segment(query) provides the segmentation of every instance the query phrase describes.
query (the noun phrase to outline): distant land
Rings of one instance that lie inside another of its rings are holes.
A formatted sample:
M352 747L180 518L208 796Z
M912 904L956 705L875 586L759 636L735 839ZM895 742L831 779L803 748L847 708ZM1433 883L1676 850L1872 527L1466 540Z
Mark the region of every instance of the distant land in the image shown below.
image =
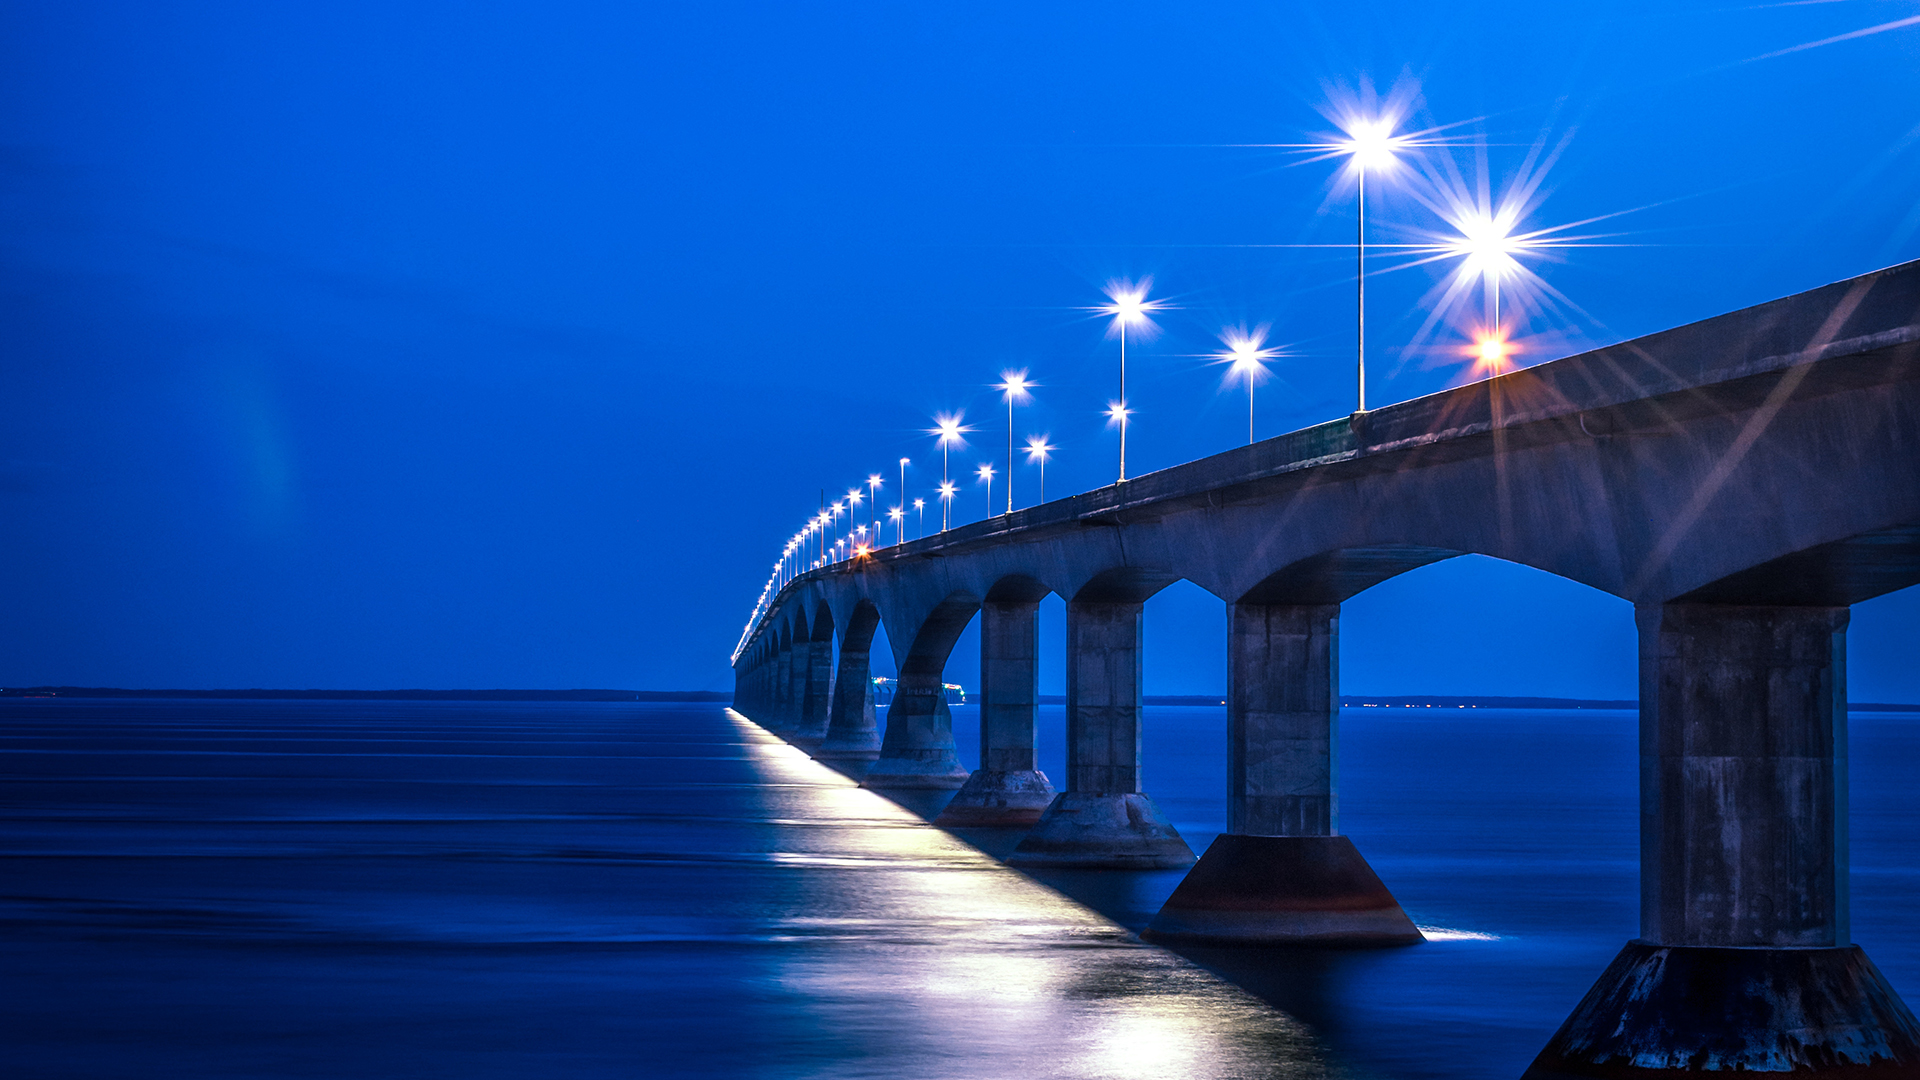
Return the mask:
M614 689L393 689L389 690L259 689L142 689L99 687L41 686L20 688L0 688L0 697L235 699L282 700L410 700L447 701L730 702L733 694L722 691L649 691ZM1399 696L1355 695L1341 697L1343 708L1475 708L1636 710L1637 700L1509 696ZM1218 695L1145 695L1144 704L1166 706L1223 706L1226 700ZM1849 702L1849 711L1920 712L1920 703ZM1039 699L1041 704L1064 705L1064 695L1042 694Z

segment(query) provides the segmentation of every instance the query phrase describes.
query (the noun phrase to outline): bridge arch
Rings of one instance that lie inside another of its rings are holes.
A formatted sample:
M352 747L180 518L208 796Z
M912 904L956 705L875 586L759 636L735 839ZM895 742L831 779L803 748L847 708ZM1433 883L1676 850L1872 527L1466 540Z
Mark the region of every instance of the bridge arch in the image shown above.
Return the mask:
M905 648L894 642L899 677L887 713L880 754L862 784L873 787L954 789L960 787L969 775L957 756L943 677L948 656L981 605L981 598L968 590L953 590L937 602L911 631Z

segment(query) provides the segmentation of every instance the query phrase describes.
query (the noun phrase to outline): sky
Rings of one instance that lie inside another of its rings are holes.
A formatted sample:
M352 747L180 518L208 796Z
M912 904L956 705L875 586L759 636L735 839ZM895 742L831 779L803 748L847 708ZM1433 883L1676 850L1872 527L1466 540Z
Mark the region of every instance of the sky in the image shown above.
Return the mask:
M1111 279L1152 277L1161 334L1129 348L1130 472L1164 467L1244 442L1247 399L1209 359L1223 326L1264 326L1283 353L1254 400L1263 437L1351 412L1355 203L1337 163L1294 148L1338 132L1329 112L1372 91L1407 105L1406 131L1438 127L1448 144L1418 151L1427 170L1499 193L1538 180L1519 226L1584 240L1528 259L1540 288L1513 299L1524 363L1660 330L1920 256L1920 3L1898 0L1773 3L974 4L106 3L0 5L0 685L730 688L728 655L779 547L820 501L911 457L910 495L938 483L931 418L960 409L979 428L956 473L1004 450L993 382L1014 367L1041 384L1016 425L1057 445L1045 488L1053 498L1109 482L1115 445L1100 413L1115 391L1116 348L1091 310ZM1532 570L1471 556L1412 572L1352 599L1343 613L1342 683L1349 692L1633 696L1634 630L1626 602ZM1452 265L1407 254L1444 225L1409 182L1369 190L1371 406L1457 384L1466 324L1422 325ZM1184 583L1149 603L1147 691L1213 693L1225 683L1221 603ZM1920 599L1911 588L1855 607L1849 674L1854 699L1920 701ZM956 518L979 518L987 496L967 483ZM1023 503L1039 492L1024 466L1014 476Z

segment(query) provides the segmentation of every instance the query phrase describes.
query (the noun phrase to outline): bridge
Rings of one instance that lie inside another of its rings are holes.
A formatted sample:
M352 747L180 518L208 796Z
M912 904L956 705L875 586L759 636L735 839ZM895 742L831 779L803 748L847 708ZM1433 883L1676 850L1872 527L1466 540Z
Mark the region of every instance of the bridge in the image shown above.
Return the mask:
M1148 937L1170 943L1360 945L1419 941L1418 931L1338 824L1338 639L1341 602L1399 573L1465 553L1484 554L1575 580L1635 603L1640 645L1641 926L1535 1061L1528 1078L1661 1076L1741 1069L1825 1076L1920 1076L1920 1024L1848 934L1845 639L1850 605L1920 581L1920 261L1312 428L813 570L784 584L735 654L736 709L829 762L868 762L867 787L958 788L941 823L1031 826L1009 862L1036 866L1163 867L1192 864L1191 850L1140 784L1142 602L1179 579L1196 583L1227 605L1229 831L1206 850L1149 928ZM1067 770L1058 793L1034 766L1038 603L1051 592L1067 601ZM976 615L981 619L981 769L969 774L957 760L941 673L957 638ZM870 698L869 650L884 624L899 680L882 729Z

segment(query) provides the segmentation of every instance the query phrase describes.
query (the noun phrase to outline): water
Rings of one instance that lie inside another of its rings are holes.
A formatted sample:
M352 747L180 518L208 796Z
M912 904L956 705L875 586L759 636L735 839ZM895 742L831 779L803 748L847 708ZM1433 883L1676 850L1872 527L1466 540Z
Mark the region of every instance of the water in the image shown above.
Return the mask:
M1051 875L1043 887L711 705L28 701L0 701L0 1028L11 1076L1130 1077L1516 1077L1635 926L1634 717L1612 712L1350 710L1342 727L1342 825L1433 941L1413 948L1358 952L1169 953L1134 941L1179 873ZM1853 717L1854 935L1911 1003L1920 999L1920 881L1903 786L1920 762L1920 726L1909 716ZM1198 851L1224 827L1223 709L1150 708L1146 784ZM1058 774L1062 715L1042 709L1042 765ZM957 708L965 758L976 710Z

